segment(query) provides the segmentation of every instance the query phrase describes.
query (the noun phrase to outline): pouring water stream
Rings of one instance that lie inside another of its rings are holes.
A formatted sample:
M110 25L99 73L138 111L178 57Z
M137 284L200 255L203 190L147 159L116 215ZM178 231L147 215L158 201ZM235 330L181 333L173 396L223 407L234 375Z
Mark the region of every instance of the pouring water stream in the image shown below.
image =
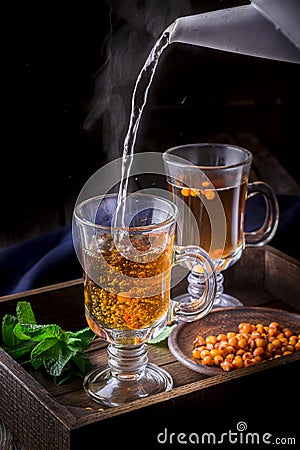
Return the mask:
M165 48L169 45L171 32L174 27L174 23L163 32L163 33L152 49L148 57L137 78L132 96L130 120L128 130L124 142L122 161L122 168L120 185L118 195L118 201L117 212L115 215L115 221L114 225L124 227L124 215L126 207L126 198L131 167L133 160L136 140L140 122L147 100L150 87L161 55Z

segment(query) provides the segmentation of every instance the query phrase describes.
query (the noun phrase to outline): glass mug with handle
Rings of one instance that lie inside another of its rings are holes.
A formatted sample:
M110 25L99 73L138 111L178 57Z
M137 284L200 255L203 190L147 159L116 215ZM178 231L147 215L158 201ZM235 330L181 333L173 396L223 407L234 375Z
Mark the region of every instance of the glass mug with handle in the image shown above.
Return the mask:
M208 252L216 267L218 285L214 308L243 305L239 300L223 292L223 277L222 272L231 266L239 260L245 247L259 247L267 244L273 237L278 227L279 213L278 203L273 189L267 183L260 181L249 182L249 175L253 157L249 150L233 145L217 143L194 143L170 148L162 154L165 167L168 186L172 201L178 206L180 215L179 222L183 231L177 235L177 239L182 242L186 240L198 244ZM265 216L263 224L259 229L249 232L244 232L244 220L246 200L259 194L265 199ZM198 273L195 267L189 276L190 290L195 286L198 291L201 280L201 267ZM191 211L198 225L197 235L191 236L190 215L185 214L187 210ZM185 294L180 296L182 301L189 294Z
M205 251L198 246L185 246L177 247L174 243L177 216L178 212L176 205L169 200L153 195L137 192L126 196L121 225L115 226L115 219L118 212L118 195L111 194L89 198L75 205L73 219L73 237L75 249L84 270L84 299L86 320L93 331L108 342L108 365L97 368L87 375L84 381L84 389L94 400L107 406L115 406L162 391L171 390L173 383L170 374L158 366L148 362L146 342L158 335L170 320L193 321L207 315L213 306L216 292L216 277L213 263ZM191 302L185 303L170 300L170 292L172 283L171 270L174 265L183 263L188 260L191 265L199 264L206 276L204 291L194 295Z

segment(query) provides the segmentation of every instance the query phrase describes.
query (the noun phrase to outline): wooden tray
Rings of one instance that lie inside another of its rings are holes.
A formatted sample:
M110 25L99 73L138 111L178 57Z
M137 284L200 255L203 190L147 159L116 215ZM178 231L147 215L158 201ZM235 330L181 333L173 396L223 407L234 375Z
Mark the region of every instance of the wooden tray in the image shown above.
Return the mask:
M235 415L236 410L245 421L248 410L245 406L249 400L255 398L260 405L256 417L260 417L260 411L266 419L264 404L268 405L268 411L278 407L281 413L273 416L272 427L284 423L285 408L291 408L286 402L286 387L296 385L295 396L299 391L298 376L300 352L260 364L241 370L210 376L192 371L176 360L165 343L149 347L149 360L166 368L174 378L174 387L172 391L136 401L122 407L104 409L88 398L82 388L82 380L76 380L62 386L56 386L37 371L27 372L0 348L0 418L26 450L62 450L83 448L82 440L96 448L101 448L109 442L113 447L126 444L132 448L139 448L147 443L148 448L161 448L157 441L157 435L168 427L180 427L185 419L187 427L210 424L215 416L222 417L222 425ZM247 249L239 262L225 273L225 290L241 299L247 306L260 306L300 313L300 262L266 245L260 249ZM86 325L83 310L83 292L81 279L0 298L0 318L6 313L14 313L16 304L21 299L30 301L39 323L56 322L66 329L74 331ZM106 344L97 339L88 351L93 362L98 365L106 361ZM276 393L267 387L270 379L281 388ZM287 426L293 426L292 415L288 415ZM134 431L138 422L139 426L138 434ZM248 401L240 404L244 397ZM280 387L283 381L285 388Z

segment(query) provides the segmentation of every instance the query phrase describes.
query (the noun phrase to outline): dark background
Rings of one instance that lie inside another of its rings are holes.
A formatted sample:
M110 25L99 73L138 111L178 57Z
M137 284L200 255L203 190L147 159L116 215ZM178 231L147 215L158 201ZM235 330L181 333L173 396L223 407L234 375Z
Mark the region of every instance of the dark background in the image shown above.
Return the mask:
M84 122L93 107L99 71L106 59L105 46L109 30L118 31L127 21L114 10L110 11L108 2L87 0L83 2L52 1L11 4L5 18L8 24L6 41L7 59L3 65L6 80L3 86L3 97L8 98L4 110L5 122L2 152L0 249L33 238L70 222L74 202L87 179L108 160L121 156L121 148L117 151L107 147L108 135L104 136L103 117L99 118L89 130L84 129ZM295 160L298 150L299 65L267 60L174 43L164 52L153 84L138 141L137 151L163 151L171 145L203 140L225 132L251 131L265 144L299 183L299 173ZM195 0L191 2L194 13L250 3L246 1ZM140 56L133 45L133 59L139 68L144 62ZM127 1L128 8L135 4L143 6L143 2ZM155 39L148 34L148 45L150 49ZM128 62L123 72L132 70ZM131 91L127 88L127 96L130 100ZM110 3L118 5L118 0Z
M0 287L4 295L14 289L22 275L56 245L61 236L57 233L51 238L31 244L31 240L70 224L73 206L82 187L89 177L109 160L121 156L121 149L111 148L106 144L117 130L109 130L104 123L105 116L99 118L90 130L84 128L85 119L93 108L96 91L99 81L98 74L106 60L105 47L109 30L118 32L127 21L115 11L110 12L107 0L68 1L46 0L41 2L10 2L6 9L1 7L5 35L1 60L4 79L2 86L2 121L3 125L0 186L1 194L0 249L5 250L0 260ZM137 151L163 151L170 146L244 132L251 132L264 144L296 180L300 183L299 170L297 165L299 149L299 66L185 45L173 44L163 55L151 92L138 142ZM277 390L270 385L268 372L262 382L249 384L243 391L235 388L230 404L215 401L209 408L205 402L201 407L205 414L199 414L187 406L168 414L155 412L156 422L177 431L183 417L191 418L188 430L198 431L199 416L204 430L229 430L239 420L246 420L251 431L272 432L289 436L291 428L296 429L296 416L289 412L290 400L280 382L282 373L278 373ZM73 253L68 261L56 253L34 271L35 278L18 286L21 290L67 280L82 271ZM190 3L195 13L249 3L248 1L221 0L194 0ZM141 67L144 61L136 50L142 46L141 41L131 50L133 59L119 65L121 73L132 72L126 99L130 98L135 73L132 62ZM288 233L284 249L295 257L297 242L286 242L295 235L299 244L298 229L295 223L294 233ZM29 241L29 246L23 249L5 253L6 248ZM141 30L141 34L150 48L156 39ZM254 420L248 409L254 398L259 400L254 404L257 411ZM122 0L128 8L135 4L143 5L143 1ZM152 435L146 433L153 440L162 427L154 424ZM179 3L174 0L149 0L156 4ZM118 109L118 105L108 104L108 110ZM271 395L266 399L268 388Z

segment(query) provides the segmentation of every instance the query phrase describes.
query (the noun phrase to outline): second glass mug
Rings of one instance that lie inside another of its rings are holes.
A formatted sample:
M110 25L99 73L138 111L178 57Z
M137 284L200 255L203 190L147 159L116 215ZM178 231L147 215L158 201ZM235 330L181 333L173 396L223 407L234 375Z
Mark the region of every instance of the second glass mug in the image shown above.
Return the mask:
M218 284L217 293L214 307L225 307L243 305L238 299L223 292L223 277L222 272L231 266L239 260L245 247L259 247L267 244L273 237L278 227L279 213L278 203L273 189L267 183L260 181L249 182L249 175L253 157L250 151L239 146L217 143L196 143L173 147L163 153L163 159L165 167L169 191L173 202L177 204L180 214L179 222L183 231L178 237L184 244L186 236L188 241L199 245L208 252L216 267ZM259 229L249 232L244 232L244 220L246 200L257 195L262 195L265 201L265 216L263 224ZM189 276L189 292L193 291L193 285L198 291L201 280L201 267L198 274L194 269ZM198 225L197 233L192 237L191 233L190 218L186 213L187 209L191 211ZM183 294L179 299L185 302L189 294Z
M89 198L75 206L73 220L73 236L75 249L84 270L84 298L86 319L90 327L96 334L108 342L108 365L97 368L87 375L84 381L85 391L96 401L107 406L115 406L159 392L170 390L174 384L170 374L158 366L148 362L146 341L158 335L169 320L193 321L206 315L212 308L216 292L216 277L213 263L205 251L198 246L175 246L174 241L178 211L175 203L161 197L137 192L126 196L121 225L116 226L115 220L118 215L118 196L114 194ZM170 299L171 281L171 268L176 264L181 264L187 260L192 265L200 265L205 276L205 292L196 293L192 301L184 304Z

